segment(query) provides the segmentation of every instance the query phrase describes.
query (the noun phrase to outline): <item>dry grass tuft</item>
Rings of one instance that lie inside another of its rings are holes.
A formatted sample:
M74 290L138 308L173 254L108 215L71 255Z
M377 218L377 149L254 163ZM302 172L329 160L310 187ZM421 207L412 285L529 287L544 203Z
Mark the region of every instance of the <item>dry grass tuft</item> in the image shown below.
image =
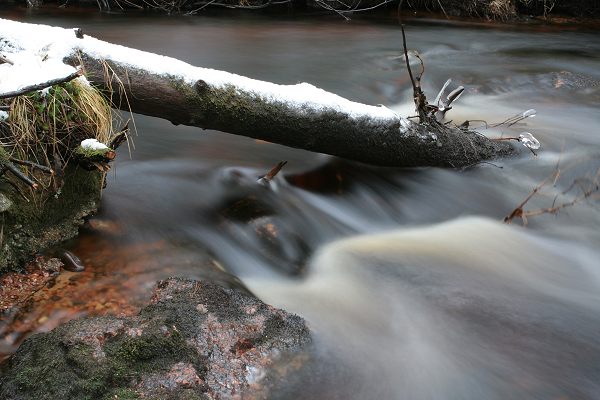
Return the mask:
M508 20L517 16L517 3L526 5L534 0L412 0L406 4L417 9L424 9L430 11L441 11L447 15L463 16L483 18L494 20Z
M488 14L494 18L501 19L503 20L512 17L516 16L516 11L515 4L510 0L494 0L489 3L488 8Z
M52 167L57 157L64 166L69 162L73 151L78 147L83 139L94 138L103 143L109 143L114 133L114 127L121 122L118 114L113 112L110 102L96 89L82 79L76 79L70 82L54 86L42 92L38 91L11 99L9 117L0 131L0 144L12 157L29 160ZM36 177L44 187L50 187L49 177ZM34 171L25 171L34 176Z

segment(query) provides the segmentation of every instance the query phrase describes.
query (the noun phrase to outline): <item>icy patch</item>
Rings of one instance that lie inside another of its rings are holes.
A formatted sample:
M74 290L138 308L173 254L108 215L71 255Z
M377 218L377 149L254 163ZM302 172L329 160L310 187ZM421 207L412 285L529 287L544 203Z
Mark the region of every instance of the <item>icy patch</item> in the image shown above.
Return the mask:
M524 132L519 135L519 142L521 142L524 146L530 148L528 149L536 150L540 148L540 143L531 133L527 132Z
M102 150L107 149L109 148L105 144L100 142L96 139L90 138L91 139L86 139L81 142L81 147L86 150Z
M0 121L4 121L8 120L9 116L8 112L0 110Z

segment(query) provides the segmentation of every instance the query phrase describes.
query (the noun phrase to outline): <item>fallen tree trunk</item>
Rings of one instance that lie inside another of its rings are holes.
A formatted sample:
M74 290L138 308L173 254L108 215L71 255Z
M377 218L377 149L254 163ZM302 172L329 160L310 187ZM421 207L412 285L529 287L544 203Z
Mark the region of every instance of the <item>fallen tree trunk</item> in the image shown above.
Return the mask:
M427 166L462 167L514 152L514 147L508 142L491 140L475 132L464 129L453 129L441 124L417 124L400 117L384 106L370 106L353 102L305 83L294 85L278 85L210 69L194 67L179 60L108 43L81 34L81 30L73 30L1 20L0 39L12 46L26 48L32 52L44 54L46 58L61 59L69 65L83 65L86 76L89 81L112 95L114 104L122 109L166 119L174 123L213 129L322 153L326 153L375 165L402 167ZM33 31L40 39L19 43L23 34Z

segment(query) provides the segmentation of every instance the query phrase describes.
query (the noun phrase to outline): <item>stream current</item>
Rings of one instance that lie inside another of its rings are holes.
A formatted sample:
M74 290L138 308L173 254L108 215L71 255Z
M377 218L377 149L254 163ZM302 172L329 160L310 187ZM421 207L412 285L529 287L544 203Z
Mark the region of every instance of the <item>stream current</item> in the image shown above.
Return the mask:
M135 149L121 148L105 189L99 218L112 224L107 233L85 233L69 247L88 265L84 274L66 273L61 286L72 290L68 309L56 301L52 307L32 308L23 318L41 332L75 316L98 311L120 313L125 304L144 304L156 280L172 275L223 280L229 285L243 285L266 302L306 317L316 342L306 367L276 393L273 398L372 399L599 399L600 393L600 213L597 200L583 201L554 215L531 216L525 228L517 218L508 226L501 221L541 182L559 168L561 174L525 205L527 211L569 202L580 193L577 187L562 195L575 182L585 188L587 178L595 179L600 165L600 34L561 27L472 23L425 19L408 21L408 47L418 50L425 63L424 88L431 101L448 77L467 89L447 116L458 123L470 118L498 122L534 107L538 115L510 127L481 130L483 134L512 136L528 130L543 144L536 157L525 150L521 156L463 170L376 168L223 133L180 126L136 114ZM400 27L389 19L344 21L329 17L268 19L263 17L177 17L71 13L66 11L1 12L5 17L67 27L82 26L84 33L115 43L175 57L192 63L278 83L308 82L361 103L384 104L404 115L412 114L410 82L403 64ZM258 199L267 212L252 220L222 218L223 210L247 197ZM255 180L282 159L288 161L270 193L256 191Z

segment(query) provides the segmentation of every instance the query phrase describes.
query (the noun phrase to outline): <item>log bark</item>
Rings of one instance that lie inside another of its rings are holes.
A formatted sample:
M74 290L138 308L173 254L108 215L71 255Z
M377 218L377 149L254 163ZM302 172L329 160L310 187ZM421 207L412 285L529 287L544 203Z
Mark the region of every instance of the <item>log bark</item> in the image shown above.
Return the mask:
M38 26L30 29L44 30L65 48L63 61L74 66L82 65L88 80L111 95L114 103L121 109L166 119L174 123L221 131L382 166L405 167L427 166L462 167L476 164L482 161L514 153L515 147L511 143L491 140L475 132L462 129L452 129L440 123L416 124L398 116L393 111L381 106L370 106L349 101L305 83L287 86L258 81L225 72L190 66L182 61L108 43L66 29ZM3 39L3 28L17 30L24 24L4 20L0 26L0 39Z
M125 110L130 106L133 112L167 119L173 123L221 131L263 140L288 146L337 156L375 165L399 167L433 166L452 167L465 167L486 160L511 154L514 150L513 146L504 142L493 141L475 132L448 128L441 125L410 124L406 129L402 127L407 123L399 117L386 118L354 117L338 110L291 106L285 102L265 98L233 85L218 88L201 79L192 84L178 77L155 74L150 71L129 66L114 60L95 58L83 51L78 57L71 57L67 61L74 65L82 62L86 76L91 82L113 95L113 102ZM114 74L107 74L105 63L109 65ZM111 89L118 88L121 81L125 91Z

